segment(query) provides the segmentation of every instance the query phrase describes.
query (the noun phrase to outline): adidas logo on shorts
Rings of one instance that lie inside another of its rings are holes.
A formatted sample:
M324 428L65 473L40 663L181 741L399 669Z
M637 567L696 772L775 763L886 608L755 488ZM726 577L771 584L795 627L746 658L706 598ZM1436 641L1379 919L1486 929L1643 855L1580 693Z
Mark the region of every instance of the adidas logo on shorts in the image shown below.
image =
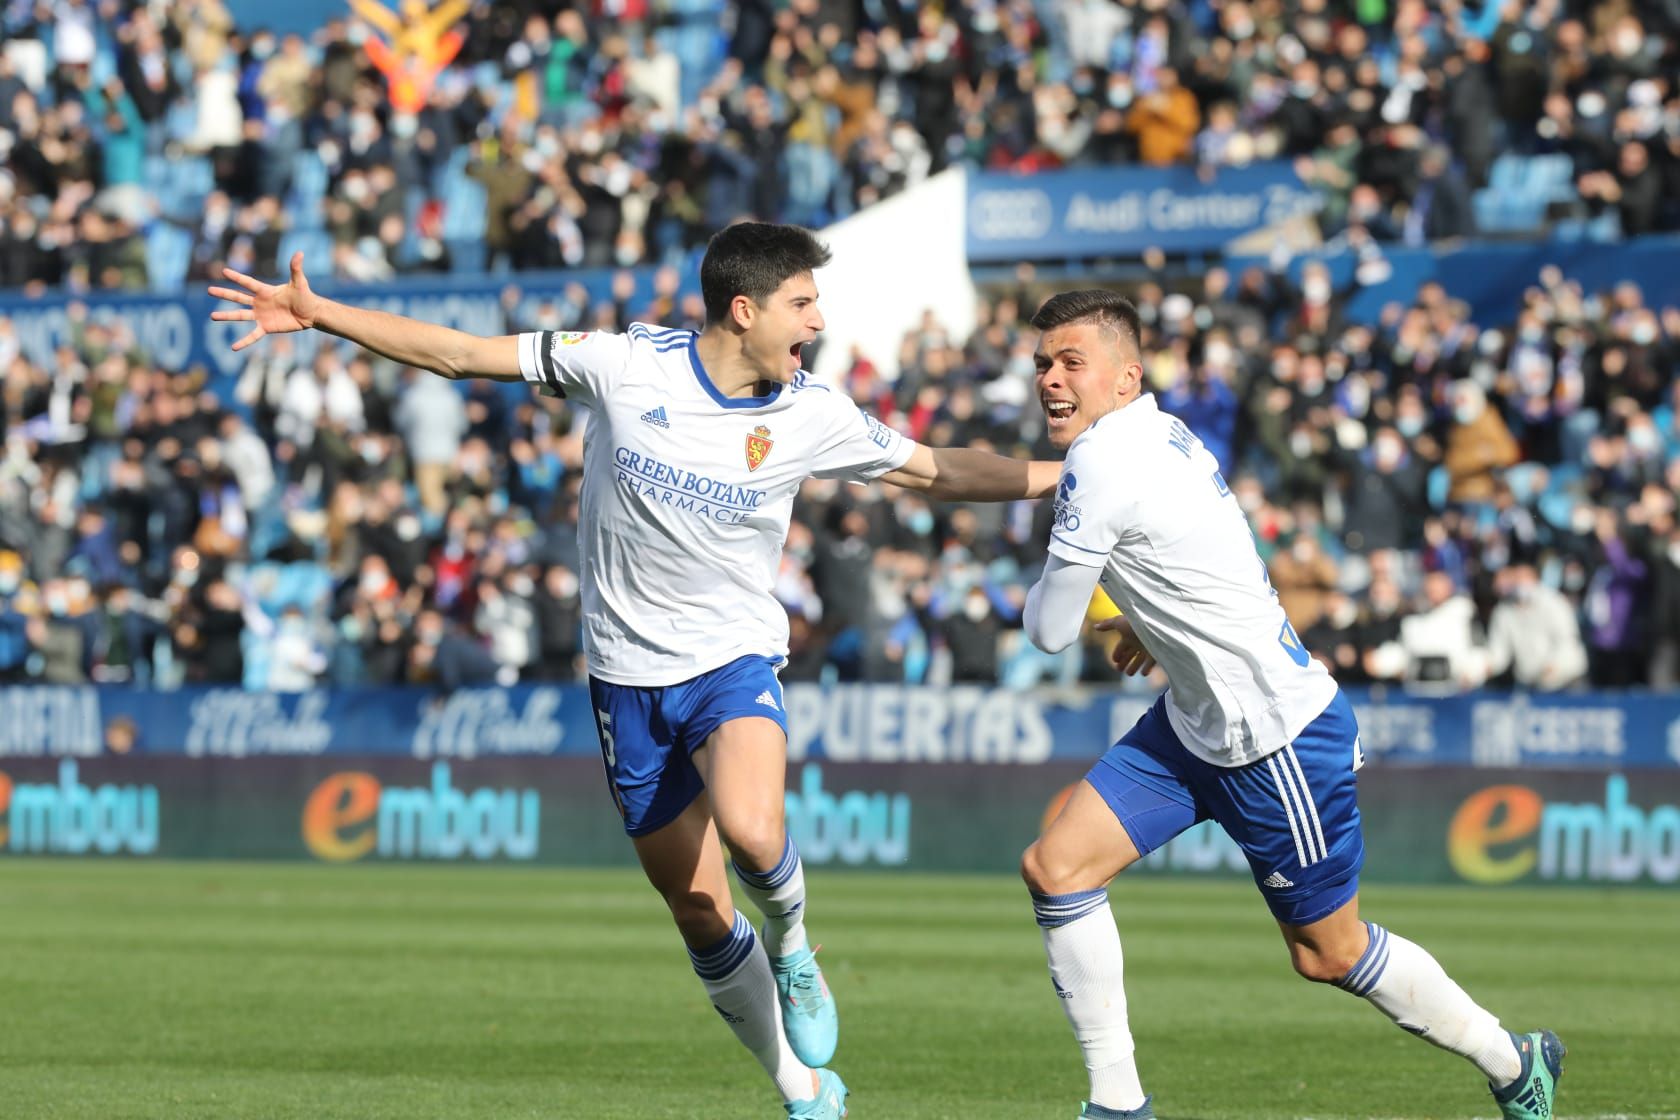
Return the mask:
M1279 872L1274 871L1260 883L1262 887L1275 890L1288 888L1294 886L1293 882L1285 877Z
M770 708L773 710L780 710L778 703L772 694L769 690L764 690L756 699L756 703Z

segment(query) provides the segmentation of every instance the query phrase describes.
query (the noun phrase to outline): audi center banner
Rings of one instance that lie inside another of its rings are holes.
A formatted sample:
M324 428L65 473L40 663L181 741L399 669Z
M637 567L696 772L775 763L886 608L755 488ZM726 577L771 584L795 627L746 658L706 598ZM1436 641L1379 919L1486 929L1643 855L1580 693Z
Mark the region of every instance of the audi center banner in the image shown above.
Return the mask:
M1105 168L1036 173L1029 177L1003 173L980 173L969 176L967 249L971 264L1034 260L1132 256L1152 247L1171 252L1217 251L1246 234L1317 212L1320 197L1302 182L1288 161L1275 161L1238 168L1224 168L1205 178L1189 166L1164 169Z

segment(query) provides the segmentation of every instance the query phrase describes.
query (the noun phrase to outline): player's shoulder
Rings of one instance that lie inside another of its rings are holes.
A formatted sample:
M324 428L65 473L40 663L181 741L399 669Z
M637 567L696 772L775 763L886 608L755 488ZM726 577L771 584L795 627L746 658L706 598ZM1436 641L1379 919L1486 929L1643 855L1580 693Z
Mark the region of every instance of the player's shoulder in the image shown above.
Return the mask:
M844 395L836 392L833 387L823 382L807 370L800 369L795 374L792 380L785 388L791 396L805 395L804 399L815 402L830 402L835 399L843 399Z
M640 345L659 353L669 353L686 352L692 345L697 336L693 331L681 328L670 328L638 321L630 323L622 336L633 345Z
M848 395L818 379L807 371L801 370L794 375L793 379L779 387L777 403L781 409L796 415L831 420L838 416L856 412L857 408Z

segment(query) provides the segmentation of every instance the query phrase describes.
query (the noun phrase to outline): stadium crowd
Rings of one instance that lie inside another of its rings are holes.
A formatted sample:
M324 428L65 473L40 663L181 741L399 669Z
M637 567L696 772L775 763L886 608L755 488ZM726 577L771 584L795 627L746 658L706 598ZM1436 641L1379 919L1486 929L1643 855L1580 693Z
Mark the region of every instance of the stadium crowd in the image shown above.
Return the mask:
M254 350L231 401L217 399L202 371L158 370L122 322L101 323L74 309L71 340L43 367L20 353L11 324L0 318L0 430L0 680L245 683L249 687L576 679L581 671L576 540L581 431L565 404L480 382L463 394L447 381L329 346L302 362L284 335ZM1212 448L1255 531L1276 590L1303 640L1348 682L1404 682L1421 687L1675 684L1680 675L1680 308L1649 308L1633 285L1588 294L1552 269L1538 277L1515 321L1484 328L1434 285L1369 326L1351 321L1321 265L1309 263L1297 285L1283 271L1207 272L1194 290L1139 289L1149 385ZM932 506L913 493L812 481L804 489L775 591L792 619L791 679L1062 683L1110 678L1099 635L1057 657L1036 652L1019 631L1023 593L1042 565L1049 504ZM858 403L919 440L1045 455L1026 317L1046 292L1025 272L1017 289L995 292L971 336L957 338L930 317L903 339L896 380L856 353L844 383ZM557 327L682 317L622 302L552 309Z
M161 222L191 232L189 278L213 276L221 262L269 275L286 231L303 227L330 235L335 273L351 280L450 268L461 245L445 236L458 172L481 183L482 251L493 268L671 262L742 214L820 226L951 163L1029 170L1071 165L1192 163L1209 168L1285 157L1323 191L1322 231L1420 243L1475 232L1471 192L1487 184L1496 152L1566 154L1576 186L1563 211L1610 216L1626 235L1680 226L1680 91L1674 80L1680 7L1674 0L1540 0L1530 3L1400 0L972 0L933 6L890 0L696 0L586 4L460 2L465 33L438 56L390 44L382 28L356 19L332 21L311 37L239 31L222 1L16 0L0 8L0 287L136 288L181 277L149 277L143 235ZM172 165L208 166L211 182L171 190ZM310 189L297 180L307 153L326 178Z

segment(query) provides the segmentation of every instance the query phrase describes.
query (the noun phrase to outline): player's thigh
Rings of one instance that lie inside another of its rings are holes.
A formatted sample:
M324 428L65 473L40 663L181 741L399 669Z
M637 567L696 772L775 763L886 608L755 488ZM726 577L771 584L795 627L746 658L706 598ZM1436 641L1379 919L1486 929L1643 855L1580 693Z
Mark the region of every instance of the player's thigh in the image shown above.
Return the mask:
M608 786L630 837L646 836L667 826L690 806L703 789L702 778L680 740L680 729L673 726L666 715L668 689L617 685L590 678L590 692Z
M1034 890L1054 894L1101 887L1121 871L1196 823L1202 815L1184 771L1189 758L1166 718L1163 697L1092 767L1043 837L1029 849L1023 861L1023 876Z
M647 879L666 901L675 921L690 947L703 948L726 936L732 928L734 911L722 849L708 799L703 791L675 818L654 831L631 838Z
M696 752L695 761L707 789L723 840L742 863L757 867L767 860L772 864L782 856L785 834L786 735L782 726L769 718L742 715L718 725L707 737L706 746Z
M1307 927L1334 915L1356 897L1364 856L1355 771L1358 761L1357 725L1347 699L1339 692L1335 700L1285 748L1258 762L1231 770L1208 769L1209 776L1197 795L1244 852L1256 882L1276 920L1291 927Z
M781 688L775 674L776 663L767 657L743 657L696 681L685 696L680 720L684 742L691 744L694 763L708 791L722 837L736 856L756 867L765 858L773 862L781 858L784 839L787 728Z
M1065 805L1040 838L1027 849L1022 862L1022 877L1031 889L1039 894L1057 895L1101 888L1140 856L1114 811L1087 779L1079 781Z

